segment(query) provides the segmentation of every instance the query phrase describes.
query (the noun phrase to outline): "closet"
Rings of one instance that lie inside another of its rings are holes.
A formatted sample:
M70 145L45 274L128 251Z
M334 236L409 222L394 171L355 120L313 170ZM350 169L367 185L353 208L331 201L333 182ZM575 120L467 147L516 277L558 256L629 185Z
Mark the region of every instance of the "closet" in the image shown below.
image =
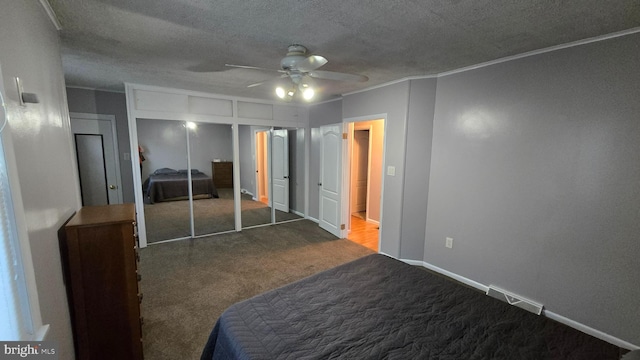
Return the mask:
M311 144L304 131L308 121L308 111L300 105L275 103L197 92L132 84L125 84L132 154L140 148L144 151L145 161L133 167L135 196L140 226L140 246L242 230L247 228L303 219L307 210L308 149ZM256 130L262 133L263 156L261 167L256 167ZM187 185L182 194L165 182L185 176ZM203 176L209 178L215 190L208 192L206 186L196 183ZM261 172L263 194L258 194L256 186L257 171ZM279 152L274 162L273 151Z
M138 144L144 149L145 162L142 162L141 173L147 239L147 243L153 243L186 238L192 238L235 230L235 211L234 207L232 126L228 124L215 124L169 120L137 119Z

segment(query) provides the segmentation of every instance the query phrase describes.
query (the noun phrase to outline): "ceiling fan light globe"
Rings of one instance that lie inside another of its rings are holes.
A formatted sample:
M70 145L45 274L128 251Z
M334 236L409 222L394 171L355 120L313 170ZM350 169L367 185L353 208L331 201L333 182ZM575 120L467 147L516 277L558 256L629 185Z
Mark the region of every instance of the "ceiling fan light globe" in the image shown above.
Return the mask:
M310 100L314 97L315 93L315 92L312 87L307 87L303 90L302 94L304 99L306 100Z
M284 99L286 94L284 89L281 87L277 87L275 90L276 94L280 99Z

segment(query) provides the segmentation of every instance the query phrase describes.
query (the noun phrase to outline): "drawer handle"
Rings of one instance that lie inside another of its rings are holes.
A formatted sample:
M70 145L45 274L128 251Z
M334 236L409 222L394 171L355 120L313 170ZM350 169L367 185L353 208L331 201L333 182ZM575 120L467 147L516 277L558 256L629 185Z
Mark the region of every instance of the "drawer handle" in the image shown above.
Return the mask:
M141 274L137 274L137 281L140 282L141 280Z

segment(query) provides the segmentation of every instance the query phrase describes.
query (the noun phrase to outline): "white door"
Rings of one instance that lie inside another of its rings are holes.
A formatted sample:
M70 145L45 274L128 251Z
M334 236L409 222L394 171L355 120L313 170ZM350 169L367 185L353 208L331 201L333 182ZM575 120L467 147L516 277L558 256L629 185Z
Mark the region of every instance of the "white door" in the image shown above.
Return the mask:
M319 223L320 227L340 238L342 237L341 226L341 209L342 165L342 124L323 126L320 128L321 136L320 182L319 187L320 196L319 203Z
M94 182L90 184L84 184L85 190L89 193L107 193L107 203L96 203L91 205L97 205L116 204L122 203L122 195L119 165L117 154L117 140L115 139L114 124L108 116L89 114L81 114L71 113L71 128L74 135L74 142L77 135L81 135L79 139L90 139L90 137L83 137L83 135L101 135L102 139L104 162L104 167L106 175L106 182ZM76 153L76 156L79 162L78 166L81 173L83 168L90 168L96 164L83 164L79 161L91 161L91 157ZM74 149L78 152L84 150L82 144L74 143ZM96 188L90 190L85 188L88 186L101 187L100 189Z
M273 185L272 193L273 205L276 211L277 210L289 213L289 170L288 137L288 130L274 130L272 138L272 187Z

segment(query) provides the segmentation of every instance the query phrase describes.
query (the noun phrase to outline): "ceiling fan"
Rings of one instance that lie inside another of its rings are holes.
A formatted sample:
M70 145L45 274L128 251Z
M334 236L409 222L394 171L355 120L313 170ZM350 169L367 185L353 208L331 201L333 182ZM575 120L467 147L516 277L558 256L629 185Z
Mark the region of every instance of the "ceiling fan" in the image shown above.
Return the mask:
M315 93L309 78L324 79L341 81L364 82L368 80L368 77L363 75L317 70L329 61L321 55L308 55L308 50L304 45L294 44L289 46L286 56L280 60L281 69L276 70L250 66L227 64L225 66L230 67L259 70L276 71L282 73L281 78L289 78L291 81L291 86L287 87L280 86L276 88L276 94L279 98L284 99L291 100L298 90L305 100L311 100ZM248 87L253 87L261 85L268 81L264 81L248 85Z

